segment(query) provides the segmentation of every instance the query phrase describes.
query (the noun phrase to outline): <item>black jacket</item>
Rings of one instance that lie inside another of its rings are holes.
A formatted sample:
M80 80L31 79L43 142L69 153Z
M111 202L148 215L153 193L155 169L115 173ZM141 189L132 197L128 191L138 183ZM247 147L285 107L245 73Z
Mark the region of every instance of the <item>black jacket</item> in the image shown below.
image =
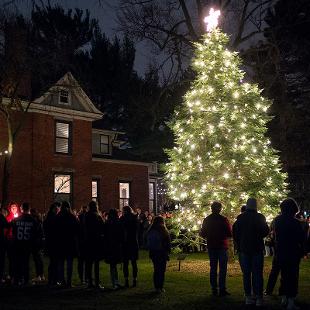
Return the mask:
M103 258L104 251L103 250L104 246L103 242L104 228L104 223L102 217L98 213L94 213L88 212L85 216L83 223L83 238L85 250L85 254L84 254L86 258L94 259L98 259Z
M122 252L124 237L123 227L122 226L119 219L112 220L108 219L104 226L104 235L105 257L105 261L109 264L116 264L121 263L123 259Z
M236 221L233 225L233 236L238 252L244 253L249 255L261 253L264 249L264 238L269 234L269 229L265 218L262 214L258 213L254 210L247 210L238 216Z
M275 247L275 253L279 260L284 261L290 261L296 259L300 259L303 254L303 247L305 239L305 234L303 230L301 222L297 219L293 217L285 215L279 215L274 221Z
M53 212L49 212L46 218L43 222L43 228L45 239L45 247L46 251L49 256L55 256L57 252L57 233L56 219L57 215Z
M0 213L0 244L3 244L5 241L5 229L8 228L9 225L4 215Z
M133 214L129 213L121 217L120 222L121 222L124 234L123 247L123 258L126 260L137 260L138 258L139 247L138 244L138 227L139 223L137 217Z
M79 222L76 216L70 213L62 212L62 211L57 214L55 221L55 224L57 228L56 233L57 252L57 256L61 258L74 257L78 255L78 246L79 226Z

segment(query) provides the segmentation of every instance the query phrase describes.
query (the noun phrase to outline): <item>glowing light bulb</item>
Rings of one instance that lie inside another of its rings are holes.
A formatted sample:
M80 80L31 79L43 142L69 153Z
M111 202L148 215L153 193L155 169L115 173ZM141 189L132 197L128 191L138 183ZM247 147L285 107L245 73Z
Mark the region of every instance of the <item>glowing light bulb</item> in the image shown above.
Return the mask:
M237 91L233 93L233 97L235 98L239 98L239 93Z
M230 178L229 177L229 175L226 171L226 173L224 173L223 177L226 179Z

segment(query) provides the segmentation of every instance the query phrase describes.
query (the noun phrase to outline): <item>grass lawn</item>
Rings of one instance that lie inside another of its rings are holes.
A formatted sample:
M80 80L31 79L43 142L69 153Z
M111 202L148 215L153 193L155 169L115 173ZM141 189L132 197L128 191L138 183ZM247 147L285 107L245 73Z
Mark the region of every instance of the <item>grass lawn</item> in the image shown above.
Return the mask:
M0 288L0 310L7 309L13 310L21 309L25 310L48 309L70 310L121 309L139 309L143 310L152 309L240 309L244 308L243 301L242 279L239 266L237 262L230 264L228 268L227 287L232 296L222 298L210 296L209 270L207 254L203 253L190 254L182 263L181 271L178 271L178 263L175 257L171 257L166 274L166 280L165 285L166 293L159 296L152 293L152 266L146 251L142 251L138 265L139 269L138 282L138 287L124 290L99 292L94 290L89 290L77 285L79 283L76 272L73 281L77 286L71 289L48 289L45 284L22 289ZM301 266L298 303L302 309L310 309L310 260L303 260ZM101 262L101 274L102 284L107 288L111 288L108 265ZM277 295L267 298L264 309L281 309ZM270 268L272 259L268 258L265 261L265 281ZM119 273L122 282L123 280L121 269Z

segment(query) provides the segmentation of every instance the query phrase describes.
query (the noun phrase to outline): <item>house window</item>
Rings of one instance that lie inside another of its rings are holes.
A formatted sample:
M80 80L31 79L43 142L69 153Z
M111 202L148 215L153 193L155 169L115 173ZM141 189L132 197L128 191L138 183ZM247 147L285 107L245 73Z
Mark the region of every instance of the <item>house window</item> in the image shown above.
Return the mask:
M99 202L99 180L92 180L92 200L98 202Z
M61 89L59 92L59 104L66 105L70 105L70 95L69 91L65 89Z
M119 204L121 211L124 206L129 205L130 195L130 183L126 182L120 182L119 185Z
M63 201L67 201L71 203L72 191L72 175L70 174L55 174L54 177L54 200L59 202Z
M100 153L105 154L109 154L109 136L107 135L100 135Z
M56 121L55 128L55 152L58 153L67 154L71 154L71 123L65 122Z
M149 185L149 211L152 212L154 211L155 203L155 184L154 182L150 182Z

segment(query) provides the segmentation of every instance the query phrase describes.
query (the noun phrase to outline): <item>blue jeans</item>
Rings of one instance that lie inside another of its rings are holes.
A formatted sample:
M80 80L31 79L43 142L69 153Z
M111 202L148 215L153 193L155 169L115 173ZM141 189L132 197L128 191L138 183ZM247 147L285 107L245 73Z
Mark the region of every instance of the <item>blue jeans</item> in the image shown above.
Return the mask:
M251 254L253 255L243 253L239 253L239 261L240 265L243 275L243 279L244 291L246 296L251 296L253 292L253 294L258 297L263 297L263 273L264 259L264 255L263 250L261 253Z
M226 289L226 282L227 264L228 260L227 251L226 249L208 249L209 256L210 260L210 283L213 291L216 291L218 286L217 283L217 270L219 264L219 287L220 291L225 291Z

